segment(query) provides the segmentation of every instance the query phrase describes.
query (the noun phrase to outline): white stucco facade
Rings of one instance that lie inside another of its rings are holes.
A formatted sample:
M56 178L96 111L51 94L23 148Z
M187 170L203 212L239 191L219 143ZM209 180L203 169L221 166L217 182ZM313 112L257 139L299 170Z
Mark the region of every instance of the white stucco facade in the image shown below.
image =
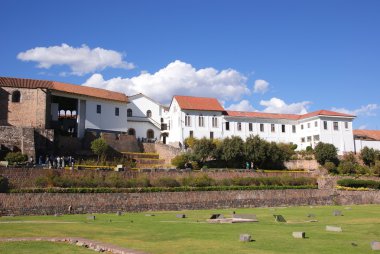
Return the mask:
M258 135L262 138L270 142L280 142L297 144L297 150L303 150L310 146L314 148L320 141L332 144L337 148L339 154L355 151L352 126L353 116L332 116L315 114L308 117L296 119L298 117L293 115L291 119L281 118L281 116L268 118L262 117L237 116L224 111L196 110L182 109L174 97L169 109L167 118L170 129L168 132L168 143L181 146L186 138L192 136L196 138L207 138L222 139L227 137L238 136L244 140L251 135Z
M376 150L380 150L380 141L374 140L365 140L355 139L355 148L357 153L361 153L359 152L365 147L372 148Z

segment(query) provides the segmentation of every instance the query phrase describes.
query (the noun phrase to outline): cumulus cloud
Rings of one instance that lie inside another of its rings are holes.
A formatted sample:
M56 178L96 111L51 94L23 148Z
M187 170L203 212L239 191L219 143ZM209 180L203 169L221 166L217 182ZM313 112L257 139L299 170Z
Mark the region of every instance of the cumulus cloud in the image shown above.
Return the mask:
M105 69L108 67L114 68L133 69L135 64L123 61L123 54L117 51L104 49L99 47L91 49L86 45L76 48L65 44L59 46L43 47L38 47L30 49L24 52L20 52L17 56L18 59L24 61L33 61L38 63L37 67L47 69L54 65L67 65L71 70L71 74L78 75L82 75Z
M260 93L264 94L266 91L267 93L267 91L269 87L269 83L267 81L263 80L256 80L254 86L254 93Z
M379 105L375 104L369 104L367 105L361 106L361 107L357 109L351 110L344 108L335 108L335 107L330 110L348 114L349 114L357 116L376 116L376 111L380 108Z
M264 106L265 108L262 112L273 113L294 114L303 114L307 113L307 111L308 105L312 102L306 101L295 103L287 104L283 100L274 97L267 101L263 100L260 101L260 105Z
M243 100L238 103L234 104L232 104L228 107L226 108L229 110L240 111L244 111L249 112L256 111L256 110L251 104L248 100Z
M228 69L219 71L213 68L196 69L190 64L177 60L154 73L143 72L139 75L131 78L126 78L118 77L105 80L101 74L94 74L82 85L107 89L126 93L128 95L142 93L162 103L169 103L173 95L181 95L204 96L215 97L221 100L231 101L235 101L240 99L242 95L251 93L246 84L247 78L236 70Z

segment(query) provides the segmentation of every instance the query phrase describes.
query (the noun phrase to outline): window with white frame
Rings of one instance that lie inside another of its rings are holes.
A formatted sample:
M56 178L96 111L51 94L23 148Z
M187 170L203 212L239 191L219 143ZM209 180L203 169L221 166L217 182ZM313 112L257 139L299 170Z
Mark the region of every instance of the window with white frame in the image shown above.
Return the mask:
M305 129L304 128L303 124L301 124L301 130Z
M204 119L203 115L200 115L199 118L199 127L204 127Z
M282 129L282 133L285 133L286 129L284 123L281 127Z
M345 129L348 129L349 127L348 122L345 122Z
M295 133L296 133L296 125L292 125L292 132Z
M315 127L318 127L318 121L315 121L314 124Z
M212 126L213 128L217 128L218 126L218 120L216 116L213 116L212 119Z
M253 130L253 124L251 123L248 124L249 127L249 131L252 132Z
M309 123L307 123L307 128L310 128L311 126L311 124Z
M318 142L320 140L320 136L318 135L314 135L313 137L314 141Z
M271 132L275 132L275 124L271 124Z
M302 144L303 143L305 142L305 138L303 136L301 139Z
M242 130L242 126L241 122L238 122L237 125L237 130L240 131Z
M338 122L333 122L333 128L336 132L337 130L338 132L339 128Z
M310 142L311 142L312 138L311 136L307 136L307 141Z
M187 114L185 117L185 126L190 127L191 125L191 119L190 115Z
M323 121L324 129L327 130L328 128L328 126L327 121Z
M264 124L261 123L260 126L260 132L264 132Z
M230 123L228 122L224 123L226 124L226 130L229 131L230 129Z

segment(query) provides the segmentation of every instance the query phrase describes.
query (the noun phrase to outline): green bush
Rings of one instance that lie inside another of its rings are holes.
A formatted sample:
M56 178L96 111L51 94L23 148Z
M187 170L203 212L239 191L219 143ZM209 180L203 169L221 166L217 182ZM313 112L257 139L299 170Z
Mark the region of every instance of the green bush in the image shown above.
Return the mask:
M185 168L186 163L189 163L190 161L190 154L186 153L184 153L179 155L178 155L171 160L171 164L175 166L177 168L181 169Z
M365 165L369 166L374 165L376 160L380 160L380 158L378 158L380 153L380 151L376 150L372 148L365 147L361 150L360 157L361 159Z
M328 161L324 164L324 168L331 174L335 174L339 173L335 164L329 161Z
M28 156L25 154L20 153L22 152L10 152L5 156L5 160L8 161L9 164L13 165L19 163L26 162L28 160Z
M380 189L380 182L376 181L368 180L350 179L342 179L337 181L337 184L341 186L355 188L367 188L376 189Z
M3 176L0 176L0 193L7 193L9 190L9 182L7 178Z
M338 161L337 154L337 149L333 144L329 144L321 142L320 141L316 147L315 146L314 152L315 158L319 164L323 166L327 161L333 162L333 163L337 165L339 160Z
M222 159L226 161L228 165L228 166L241 168L244 163L244 156L243 152L244 144L243 140L239 137L235 136L231 137L228 137L223 140L222 149Z
M355 164L349 161L341 161L338 166L337 169L340 175L341 174L355 174L356 172Z
M216 148L216 144L210 139L204 138L201 139L196 141L193 148L193 155L195 160L202 164L204 163L204 161L213 155Z
M95 155L96 154L98 157L98 162L101 158L102 161L106 160L108 149L109 151L109 147L108 145L104 139L100 137L101 138L96 139L91 142L91 149Z
M380 178L380 161L375 161L375 164L372 169L374 175L379 176Z

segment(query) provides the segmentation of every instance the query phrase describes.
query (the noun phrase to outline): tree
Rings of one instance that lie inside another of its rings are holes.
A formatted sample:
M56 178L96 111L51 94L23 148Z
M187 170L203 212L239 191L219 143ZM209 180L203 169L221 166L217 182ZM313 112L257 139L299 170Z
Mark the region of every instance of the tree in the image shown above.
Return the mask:
M315 157L318 163L323 166L328 161L333 162L336 166L338 163L337 152L337 148L332 144L322 143L324 142L319 142L317 146L315 147L314 152Z
M222 153L222 159L226 161L229 166L233 166L233 167L237 166L241 166L244 162L244 156L243 152L244 144L243 140L240 137L234 136L230 138L228 137L223 140Z
M267 151L269 147L269 143L266 141L260 138L258 135L254 136L251 135L251 136L247 138L245 143L244 146L244 153L245 157L248 161L253 162L255 168L258 168L263 166L263 165L267 160Z
M28 156L25 154L20 153L22 152L10 152L5 156L5 160L8 161L9 164L13 165L19 163L26 162L28 160Z
M96 139L91 142L91 149L95 155L96 154L98 157L98 163L101 157L102 160L104 160L106 159L107 152L109 148L108 145L104 139L100 137L101 138Z
M171 160L171 164L175 166L177 168L181 169L185 168L185 165L191 161L191 155L188 153L184 153L176 156Z
M196 141L194 145L193 152L194 158L199 162L203 164L207 158L211 157L216 147L216 146L211 139L203 138L201 139Z
M377 156L376 155L376 150L375 150L372 148L365 147L361 150L360 157L365 165L370 166L374 164Z

